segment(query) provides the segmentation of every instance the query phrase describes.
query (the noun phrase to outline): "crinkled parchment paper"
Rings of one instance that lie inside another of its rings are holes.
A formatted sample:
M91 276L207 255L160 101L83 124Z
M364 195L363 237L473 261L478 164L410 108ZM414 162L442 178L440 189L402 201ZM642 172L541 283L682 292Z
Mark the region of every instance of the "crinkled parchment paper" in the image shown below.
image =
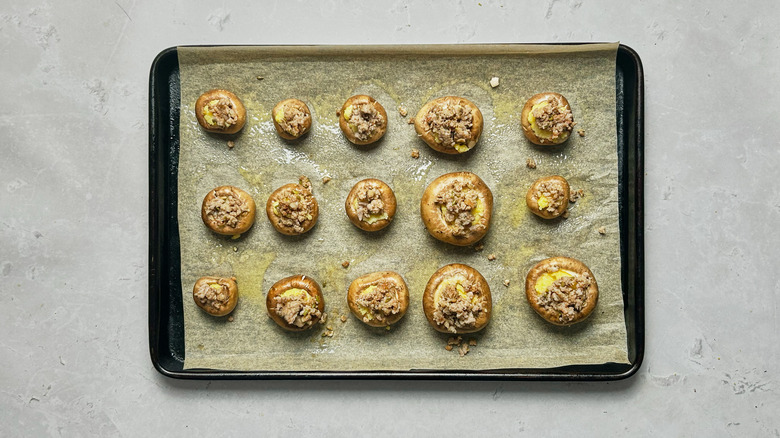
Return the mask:
M575 364L627 363L627 340L620 286L615 99L615 63L617 44L574 46L310 47L270 47L178 48L181 80L181 143L178 177L182 288L184 307L186 369L201 368L250 371L462 369L543 368ZM431 329L422 311L422 294L427 280L440 266L457 261L479 269L490 284L494 304L492 321L484 331L463 337L478 342L464 358L444 348L448 337ZM440 174L465 170L478 174L494 192L493 220L482 251L443 244L428 235L419 216L419 201L425 187ZM591 268L601 289L597 309L587 321L568 328L545 323L529 306L524 295L524 276L537 261L558 254L580 259ZM484 114L485 130L475 150L456 158L436 152L419 140L408 121L427 100L446 95L461 95L475 102ZM411 302L407 315L389 330L368 327L350 315L345 299L349 283L358 276L378 270L397 270L409 284ZM266 315L265 295L274 282L292 274L306 274L322 284L328 321L302 334L283 331ZM530 144L522 134L519 118L524 102L535 93L557 91L568 97L578 128L586 130L584 138L575 134L562 147L544 148ZM321 217L313 230L302 237L283 236L272 228L263 210L268 197L278 186L297 181L299 174L311 178ZM204 226L199 215L202 198L214 187L228 184L243 188L255 198L259 210L254 227L239 239L215 235ZM396 219L387 229L370 235L351 225L344 211L344 200L354 183L369 176L381 179L393 188L399 201ZM335 113L352 94L372 94L386 109L390 120L386 136L373 147L354 146L341 135ZM230 137L205 133L197 124L193 106L198 96L213 87L231 90L243 100L248 112L247 126L238 134ZM548 222L535 217L525 206L524 195L535 178L554 174L566 176L573 189L583 189L586 196L570 206L570 218ZM236 276L241 297L232 319L211 317L196 307L191 294L196 279L203 275ZM280 139L273 126L269 112L279 100L296 97L310 105L314 122L310 135L295 143ZM399 104L409 109L406 119L398 113ZM537 169L526 168L527 158L537 161ZM497 89L488 84L493 76L501 80ZM413 149L420 150L418 160L409 156ZM330 326L332 337L323 336Z

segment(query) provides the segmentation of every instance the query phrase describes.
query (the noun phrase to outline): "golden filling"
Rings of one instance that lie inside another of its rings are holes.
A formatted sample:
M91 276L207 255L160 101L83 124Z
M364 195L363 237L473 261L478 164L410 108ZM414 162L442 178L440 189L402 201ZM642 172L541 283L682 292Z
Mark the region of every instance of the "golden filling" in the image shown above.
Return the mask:
M560 269L556 266L552 266L537 279L535 286L537 304L546 311L555 313L561 323L568 323L577 319L588 301L588 290L592 281L590 275L586 272L582 274L566 270Z
M238 122L238 113L232 101L226 97L220 97L219 99L215 99L210 101L203 107L202 112L203 117L208 124L213 127L222 129L226 129Z
M321 317L321 313L318 307L318 300L314 297L305 289L294 288L290 288L274 298L275 302L275 313L286 321L290 325L301 328L311 326L317 318Z
M380 323L384 323L390 316L398 314L401 310L401 302L399 296L401 291L400 287L391 281L383 280L379 281L363 289L358 295L355 300L364 322L368 322L375 320Z
M569 136L576 124L570 109L564 104L560 98L555 97L553 99L540 102L534 105L528 115L527 119L533 132L537 137L555 141L563 141Z
M476 284L461 276L456 276L443 280L434 293L434 300L435 308L433 312L433 319L435 323L443 327L452 333L456 333L458 329L464 329L473 328L476 324L477 319L484 310L481 301L481 292Z

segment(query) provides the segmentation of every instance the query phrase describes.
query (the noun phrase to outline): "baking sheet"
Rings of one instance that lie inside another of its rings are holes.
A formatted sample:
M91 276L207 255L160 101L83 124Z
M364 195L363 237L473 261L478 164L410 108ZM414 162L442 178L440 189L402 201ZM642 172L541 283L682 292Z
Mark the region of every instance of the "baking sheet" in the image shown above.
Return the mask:
M547 368L575 364L628 363L620 281L615 118L615 45L581 46L484 46L377 48L179 48L182 102L179 174L179 219L186 369L203 368L234 370L363 370ZM321 222L306 236L291 239L275 232L261 213L254 229L237 241L214 235L200 223L199 206L203 196L213 187L230 183L251 192L260 207L274 189L302 174L310 176L321 208ZM430 329L420 307L422 291L429 276L440 266L452 262L467 263L480 270L490 283L494 301L494 319L485 331L471 336L478 343L465 358L443 349L447 337ZM442 244L428 236L419 218L419 199L426 184L441 174L458 170L475 171L494 190L494 221L482 252ZM540 319L527 305L523 291L524 275L535 262L551 255L567 255L581 259L592 268L601 289L599 308L587 322L568 328L553 327ZM413 128L394 109L402 103L412 116L425 101L446 94L462 95L476 102L485 117L485 133L472 153L454 158L435 153L416 138ZM408 280L412 305L406 317L389 331L366 327L348 314L345 298L349 282L363 273L393 268ZM322 283L330 322L305 334L283 332L265 314L264 295L275 280L296 273L308 274ZM525 99L536 92L556 90L567 96L585 137L574 136L565 146L551 151L532 146L523 136L517 119ZM395 189L400 209L391 228L375 236L353 228L343 211L343 201L353 183L368 176L381 178ZM230 89L241 96L250 113L247 127L235 139L236 147L229 151L225 137L206 134L197 126L192 105L199 94L216 86ZM352 146L339 134L335 113L348 96L359 93L371 94L387 108L391 125L385 138L374 148ZM569 219L546 223L528 212L522 197L533 179L553 173L565 175L575 189L584 189L585 197L572 206ZM232 322L202 314L192 301L191 286L201 275L236 275L242 296ZM314 115L313 133L298 143L279 140L270 121L270 108L285 97L297 97L308 103ZM501 85L494 89L487 84L492 75L501 78ZM526 158L534 158L539 166L534 171L525 167ZM420 150L420 159L410 158L412 148ZM333 178L326 186L318 182L324 175ZM321 336L329 325L335 336ZM602 226L608 231L603 237L596 230ZM347 270L341 267L344 260L352 262ZM337 315L349 316L344 324Z

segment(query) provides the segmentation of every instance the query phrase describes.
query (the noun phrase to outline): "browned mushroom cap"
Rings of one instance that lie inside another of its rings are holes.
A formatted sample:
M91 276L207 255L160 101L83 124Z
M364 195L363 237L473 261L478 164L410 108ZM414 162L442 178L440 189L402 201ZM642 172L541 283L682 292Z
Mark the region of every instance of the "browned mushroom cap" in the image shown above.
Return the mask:
M216 316L224 316L232 312L236 306L238 298L238 290L235 278L227 278L208 276L198 278L193 288L193 297L196 304L207 313Z
M575 124L569 103L565 97L558 93L548 92L534 95L524 105L521 116L521 123L525 136L533 143L539 145L554 145L562 143L569 138Z
M360 320L370 326L377 327L389 326L400 320L407 311L409 300L409 294L407 286L403 278L396 272L387 271L370 273L357 278L349 286L347 297L348 304L353 315Z
M308 178L301 176L298 184L289 183L274 191L267 200L266 209L267 216L276 230L286 235L300 235L310 230L317 222L319 213L318 204L311 191L311 184Z
M308 132L311 127L312 119L310 111L308 107L303 101L296 99L287 99L278 103L272 110L272 117L276 130L281 137L288 140L293 140L302 136Z
M382 105L370 96L364 95L355 95L348 99L337 114L339 121L339 125L346 138L351 142L358 145L367 145L378 141L385 133L387 129L388 118L385 110Z
M446 96L427 102L419 111L414 119L414 124L417 134L424 142L437 151L449 154L457 154L469 151L476 145L483 130L483 117L477 106L472 102L462 97Z
M485 279L475 268L462 264L450 264L441 268L433 274L426 286L423 297L423 306L424 312L429 322L437 331L445 333L472 333L482 330L490 320L492 312L492 300L489 286Z
M220 186L210 191L205 197L202 204L201 215L203 221L210 229L219 234L237 236L245 232L253 225L255 218L256 206L254 201L248 193L234 186Z
M420 205L422 219L429 233L438 240L458 246L466 246L478 241L486 234L489 228L492 214L493 198L492 192L484 182L475 174L468 172L456 172L443 175L434 180L425 190Z
M555 175L541 178L535 181L529 189L526 196L526 203L529 209L536 215L546 219L552 219L560 216L567 210L570 194L570 187L565 178Z
M355 184L346 198L345 207L347 215L352 223L359 228L368 231L376 231L385 228L393 220L397 205L393 190L383 181L376 179L365 179Z
M204 129L210 132L228 134L232 134L236 133L242 129L246 121L246 110L242 102L236 95L229 91L221 89L215 89L202 94L197 100L195 106L195 111L198 122Z
M301 331L309 329L320 320L324 311L324 301L319 284L311 278L303 275L295 275L280 280L273 285L267 294L266 305L269 316L282 328L292 331Z
M546 320L554 324L563 326L577 323L585 319L591 314L597 303L598 297L598 288L595 278L589 268L580 261L572 258L564 257L552 257L537 263L529 272L526 278L526 296L529 303L536 312Z

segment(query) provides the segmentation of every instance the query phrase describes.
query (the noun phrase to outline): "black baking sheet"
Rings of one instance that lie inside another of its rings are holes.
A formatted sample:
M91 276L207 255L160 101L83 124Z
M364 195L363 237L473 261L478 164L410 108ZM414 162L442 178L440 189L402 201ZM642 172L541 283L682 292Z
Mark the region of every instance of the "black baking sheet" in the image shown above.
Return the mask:
M620 44L616 61L616 128L618 144L620 242L623 298L627 333L628 364L579 365L555 368L528 368L475 371L446 370L436 371L319 371L315 372L184 370L184 328L180 274L180 261L177 214L177 179L179 144L180 89L178 55L175 47L160 53L153 63L150 76L149 113L150 117L149 160L150 169L149 312L150 351L153 364L163 375L176 378L205 379L246 379L359 378L502 380L617 380L633 375L642 363L644 346L643 199L643 76L641 60L631 48Z

